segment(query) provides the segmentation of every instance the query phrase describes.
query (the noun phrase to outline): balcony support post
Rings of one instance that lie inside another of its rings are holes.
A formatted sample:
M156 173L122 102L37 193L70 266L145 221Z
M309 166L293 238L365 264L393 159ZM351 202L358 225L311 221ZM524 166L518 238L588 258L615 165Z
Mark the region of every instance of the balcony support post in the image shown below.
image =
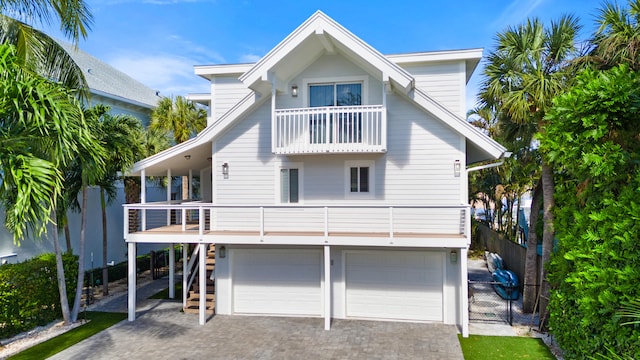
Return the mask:
M140 201L142 204L146 203L146 173L145 169L141 169L141 178ZM141 209L141 231L146 231L146 209Z
M166 196L167 204L171 204L171 188L172 180L171 182L172 176L171 169L167 169L167 182L168 180L167 192ZM166 225L168 226L171 225L171 210L167 209L167 221Z
M389 230L390 244L393 244L394 242L394 224L393 211L393 207L389 207Z

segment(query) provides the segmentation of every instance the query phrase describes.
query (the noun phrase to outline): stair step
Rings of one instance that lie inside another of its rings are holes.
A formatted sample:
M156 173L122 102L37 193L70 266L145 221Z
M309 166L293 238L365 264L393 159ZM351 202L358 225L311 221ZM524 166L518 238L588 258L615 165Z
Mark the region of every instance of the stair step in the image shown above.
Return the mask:
M195 306L197 307L187 307L183 308L184 313L195 314L199 314L199 307ZM205 313L209 315L213 315L215 312L215 307L209 308L208 306L207 309L206 308Z
M213 285L207 285L206 288L207 293L214 293L215 291L215 286ZM199 292L199 285L194 285L196 286L192 286L191 291L195 292Z
M194 300L195 302L196 298L199 302L200 295L199 293L192 291L190 291L189 294L187 301L188 302L192 300ZM206 299L209 300L215 300L215 294L211 293L207 293L206 295Z

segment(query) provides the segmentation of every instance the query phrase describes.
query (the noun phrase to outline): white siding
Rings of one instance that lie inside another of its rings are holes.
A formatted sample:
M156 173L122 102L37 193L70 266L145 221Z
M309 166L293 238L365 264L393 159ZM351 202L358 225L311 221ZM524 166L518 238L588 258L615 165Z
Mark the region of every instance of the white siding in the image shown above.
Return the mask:
M212 107L211 111L214 122L227 112L231 108L235 105L251 91L248 88L234 76L235 77L216 77L212 79L211 89L212 93Z
M456 61L454 62L437 62L420 65L403 65L403 68L413 75L415 79L415 87L421 89L455 113L463 117L466 115L465 102L466 77L464 61Z
M228 131L215 144L216 153L213 168L218 170L224 162L229 163L229 176L225 179L219 171L214 172L216 186L214 200L217 205L279 205L279 167L282 162L303 163L304 171L300 186L300 205L381 205L444 206L461 205L460 196L463 177L455 177L453 170L454 160L460 160L464 164L464 151L460 135L397 95L388 94L388 152L383 154L321 155L278 157L271 153L271 130L270 107L268 102ZM460 233L460 209L413 210L409 209L396 209L394 213L408 215L393 225L396 232ZM333 210L330 215L332 227L329 231L389 231L389 214L387 209L356 210ZM265 213L265 230L270 231L297 230L322 231L323 213L319 210L272 211ZM351 199L346 197L345 162L355 160L374 160L375 188L374 197L370 199ZM258 230L260 225L259 210L234 209L217 212L212 218L217 227L225 225L227 229ZM362 218L376 219L377 227L372 228L358 220ZM362 225L359 229L354 223Z

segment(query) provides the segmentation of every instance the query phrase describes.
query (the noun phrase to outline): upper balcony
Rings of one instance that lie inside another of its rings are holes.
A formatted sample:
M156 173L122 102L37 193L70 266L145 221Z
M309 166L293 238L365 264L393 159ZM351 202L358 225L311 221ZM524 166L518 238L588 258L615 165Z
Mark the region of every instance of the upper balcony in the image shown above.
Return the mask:
M273 117L272 150L275 154L293 155L298 154L343 153L384 153L387 149L387 133L386 108L381 105L360 105L358 106L340 106L282 109L276 109Z

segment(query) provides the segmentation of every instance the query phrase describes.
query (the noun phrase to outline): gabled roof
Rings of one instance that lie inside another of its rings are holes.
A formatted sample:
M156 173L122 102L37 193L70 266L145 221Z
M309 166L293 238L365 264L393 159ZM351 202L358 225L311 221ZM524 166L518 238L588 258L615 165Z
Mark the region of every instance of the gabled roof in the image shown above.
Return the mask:
M278 76L280 72L285 72L284 76L279 77L280 83L287 80L287 72L294 73L298 70L285 60L300 48L301 55L308 57L307 62L311 62L314 58L319 56L325 51L330 53L339 51L355 62L367 68L377 70L381 81L392 80L395 86L400 88L407 92L413 87L413 77L407 72L388 59L382 54L356 36L322 12L318 10L281 42L264 56L250 69L241 76L240 80L253 90L260 90L260 83L271 82L271 74ZM322 44L322 48L310 49L304 48L304 43L312 39L317 39ZM306 62L302 62L303 67Z
M160 98L156 91L146 86L138 81L89 54L70 44L59 40L56 40L67 52L81 69L84 75L92 94L105 97L122 102L150 109L155 108Z
M194 138L134 164L131 174L136 175L144 168L147 175L164 175L167 168L171 168L174 175L183 175L197 163L203 168L210 165L211 143L215 138L240 121L271 97L271 84L281 85L302 70L291 64L292 55L306 59L297 66L307 66L316 58L326 52L340 52L373 74L380 76L380 80L390 82L393 89L407 98L415 105L443 122L466 139L467 157L467 164L487 160L500 158L507 149L449 110L424 92L415 88L414 79L408 72L401 68L399 64L451 60L464 60L474 67L482 54L482 49L476 49L446 52L416 53L386 57L321 12L317 11L273 49L255 64L221 65L202 66L196 67L196 74L208 79L217 75L229 76L245 71L239 78L253 91L215 122L207 127ZM183 160L185 155L190 155L190 164ZM198 154L197 160L193 154Z

